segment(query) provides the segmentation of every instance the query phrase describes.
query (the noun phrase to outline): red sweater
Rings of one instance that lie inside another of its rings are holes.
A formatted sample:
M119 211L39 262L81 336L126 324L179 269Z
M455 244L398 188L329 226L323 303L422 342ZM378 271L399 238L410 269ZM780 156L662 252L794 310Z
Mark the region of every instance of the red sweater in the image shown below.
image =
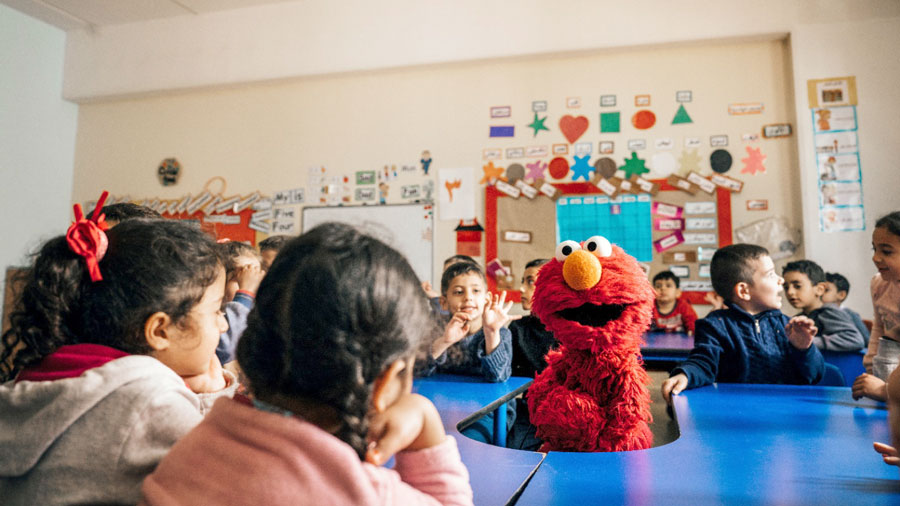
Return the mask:
M671 312L667 314L660 313L656 304L653 305L653 317L651 324L650 331L667 332L677 332L693 334L697 317L696 313L690 304L679 298L676 302L675 306Z

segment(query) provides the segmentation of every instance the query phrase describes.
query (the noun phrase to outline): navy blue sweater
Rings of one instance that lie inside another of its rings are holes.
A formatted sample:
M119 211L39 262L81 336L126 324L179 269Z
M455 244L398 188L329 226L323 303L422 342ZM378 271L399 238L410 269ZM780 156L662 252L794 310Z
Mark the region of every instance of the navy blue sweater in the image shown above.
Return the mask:
M785 326L790 319L779 310L775 309L752 315L737 306L711 312L707 317L697 321L694 347L687 360L678 365L670 374L684 373L688 379L688 388L693 388L717 382L786 384L816 384L824 375L824 361L821 354L814 345L803 351L796 348L786 339Z

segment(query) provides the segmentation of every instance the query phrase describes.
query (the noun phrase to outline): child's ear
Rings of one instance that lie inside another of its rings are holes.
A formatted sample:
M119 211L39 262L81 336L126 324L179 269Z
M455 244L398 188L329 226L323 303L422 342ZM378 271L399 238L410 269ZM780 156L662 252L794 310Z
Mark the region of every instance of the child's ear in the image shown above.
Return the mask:
M170 316L163 312L156 312L146 319L144 326L144 332L145 338L149 346L155 351L162 351L168 348L171 344L170 331L173 324Z
M817 283L814 287L814 292L817 297L817 298L821 298L824 294L826 291L826 284L823 282L819 282L821 283Z
M404 372L408 365L406 359L398 359L392 363L376 378L373 386L372 401L373 410L377 413L381 413L394 403L399 396L403 393Z
M676 296L676 298L680 298L682 295L682 291L680 288L676 288L675 294Z
M750 284L745 282L738 282L734 288L734 294L738 300L748 301L751 299L750 288Z
M839 290L841 291L837 291L837 297L839 302L843 302L846 298L848 296L848 292L844 290Z
M441 309L445 311L449 310L447 298L443 295L441 295L439 299L441 307Z

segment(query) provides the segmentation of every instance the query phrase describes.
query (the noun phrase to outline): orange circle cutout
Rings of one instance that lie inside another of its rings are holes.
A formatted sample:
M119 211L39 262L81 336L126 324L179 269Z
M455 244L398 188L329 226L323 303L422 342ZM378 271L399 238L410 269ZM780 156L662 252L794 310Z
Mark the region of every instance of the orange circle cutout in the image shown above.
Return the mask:
M656 120L656 116L652 111L646 110L640 110L633 115L632 119L632 123L635 128L643 130L651 128L655 124Z

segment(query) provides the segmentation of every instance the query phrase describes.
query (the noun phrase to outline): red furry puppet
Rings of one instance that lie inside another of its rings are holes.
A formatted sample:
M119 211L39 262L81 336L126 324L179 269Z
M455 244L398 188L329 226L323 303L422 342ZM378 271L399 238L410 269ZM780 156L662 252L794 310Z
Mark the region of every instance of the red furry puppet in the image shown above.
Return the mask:
M541 268L536 283L532 309L561 345L547 354L548 367L536 377L527 394L530 419L536 428L536 435L544 441L541 451L618 451L644 449L651 446L649 377L642 365L640 345L651 318L654 293L645 274L635 259L603 237L595 236L580 244L566 240L557 247L556 257Z

